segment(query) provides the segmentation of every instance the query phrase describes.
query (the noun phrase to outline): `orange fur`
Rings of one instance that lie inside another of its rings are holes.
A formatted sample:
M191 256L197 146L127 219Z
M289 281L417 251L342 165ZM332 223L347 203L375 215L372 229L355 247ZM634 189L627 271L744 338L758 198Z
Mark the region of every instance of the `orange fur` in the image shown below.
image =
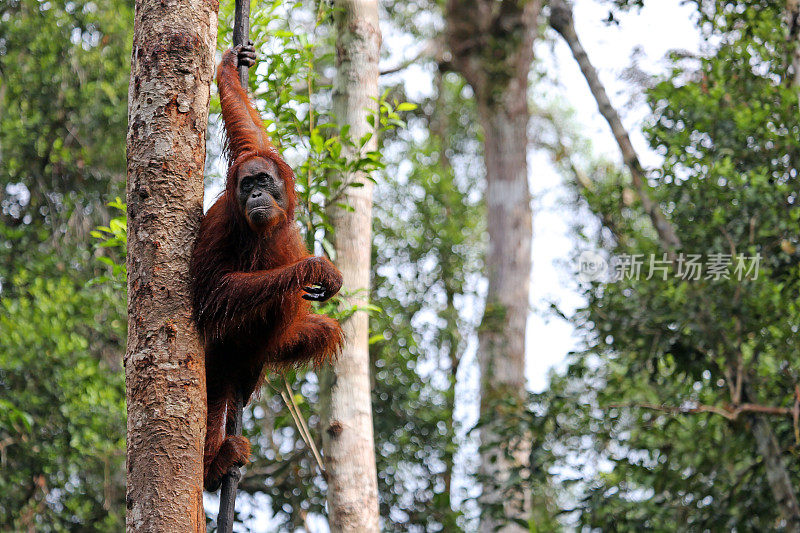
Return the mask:
M195 319L205 342L208 410L207 429L204 456L204 483L207 489L215 490L228 467L245 464L250 453L248 440L230 434L237 390L241 391L245 404L259 387L267 368L279 369L313 362L319 364L336 355L343 341L341 328L336 320L312 313L310 304L302 298L303 287L316 284L327 288L332 296L341 288L341 274L326 258L311 256L304 246L294 219L296 201L293 172L267 138L260 119L238 78L236 50L228 50L223 57L216 76L227 138L226 148L230 163L225 191L204 217L193 254L191 268ZM244 162L255 157L269 159L276 164L287 193L286 218L262 233L256 233L249 225L236 200L237 171Z

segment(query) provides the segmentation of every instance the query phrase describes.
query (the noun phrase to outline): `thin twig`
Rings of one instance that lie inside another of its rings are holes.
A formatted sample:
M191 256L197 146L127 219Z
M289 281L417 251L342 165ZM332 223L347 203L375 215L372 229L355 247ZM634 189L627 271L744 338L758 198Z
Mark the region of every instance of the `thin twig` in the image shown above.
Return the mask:
M304 418L297 404L294 399L292 391L285 377L283 377L286 391L281 391L281 395L290 412L294 421L303 440L311 451L323 477L326 475L325 469L319 452Z
M653 410L673 414L679 414L710 413L719 415L729 420L734 421L743 413L757 413L780 416L794 415L795 408L778 407L747 403L736 406L730 408L700 404L697 404L692 407L671 406L645 403L627 403L625 404L610 404L608 408L640 408Z
M290 386L284 377L284 382L290 399L299 420L307 438L307 444L311 450L323 475L325 474L325 471L321 456L304 417L295 401Z

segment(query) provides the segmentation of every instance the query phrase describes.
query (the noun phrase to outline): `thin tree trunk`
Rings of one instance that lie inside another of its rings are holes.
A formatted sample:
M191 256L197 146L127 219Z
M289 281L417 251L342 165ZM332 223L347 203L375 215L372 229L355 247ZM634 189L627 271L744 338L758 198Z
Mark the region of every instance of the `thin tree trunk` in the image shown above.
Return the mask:
M660 207L650 196L651 192L645 173L635 150L616 110L611 104L604 87L588 57L575 30L571 6L566 0L552 0L550 6L550 25L564 38L581 70L598 105L599 110L610 126L622 154L624 163L631 174L633 187L653 225L666 252L671 255L682 246L673 226L665 217Z
M128 208L128 293L129 333L125 358L128 419L127 442L127 530L135 532L200 532L206 529L202 498L202 458L205 427L205 386L203 349L192 319L188 272L189 260L202 212L205 142L217 28L217 3L198 0L188 0L178 3L159 0L136 0L129 103L127 204Z
M452 482L455 464L455 451L457 447L456 437L455 402L457 374L460 363L460 345L461 337L458 330L458 314L455 309L454 300L455 290L450 287L451 272L445 267L440 275L445 285L446 301L445 309L451 310L446 314L446 325L444 330L450 334L447 347L450 366L449 387L446 393L447 409L450 415L446 422L447 439L450 445L450 450L446 451L444 457L445 469L442 475L444 482L448 508L452 511ZM430 120L430 132L439 139L438 161L441 168L444 172L452 172L451 162L448 153L450 146L446 108L447 104L444 94L445 89L442 71L436 70L434 84L437 94L433 111ZM437 248L438 260L441 265L447 265L448 261L444 255L450 253L449 247L442 251Z
M344 322L345 345L337 360L321 372L323 447L328 489L327 499L329 524L332 532L378 532L379 516L369 374L368 315L361 309ZM377 110L379 62L381 41L377 0L337 0L335 10L337 69L334 84L334 109L340 126L349 125L351 138L357 141L365 134L374 131L366 119ZM345 291L349 305L363 306L368 300L371 250L372 182L361 175L347 177L362 183L362 187L348 187L341 201L354 209L350 211L331 205L330 212L334 234L335 262L343 274ZM364 150L376 149L377 139L374 135Z
M483 485L480 531L525 532L530 513L530 487L523 483L511 481L516 472L523 474L528 467L530 450L527 435L517 435L510 439L502 431L514 413L500 412L501 405L516 399L516 410L524 409L525 385L525 341L529 302L532 226L527 160L529 111L527 104L528 77L533 57L533 47L541 5L540 1L449 0L447 4L447 43L452 55L452 67L466 77L476 95L480 122L484 132L484 158L486 167L489 247L486 257L486 267L489 283L485 309L479 332L479 361L481 372L481 415L487 420L494 420L481 428L481 474ZM510 446L505 454L502 445Z
M751 421L752 433L757 444L758 450L764 460L764 466L768 484L780 511L781 516L786 520L785 531L795 533L800 531L800 508L792 481L783 459L782 454L767 416L763 415L754 415L750 417Z
M791 48L791 57L788 62L792 67L792 71L791 84L795 87L800 87L800 0L786 0L786 22L788 29L788 40L793 45Z

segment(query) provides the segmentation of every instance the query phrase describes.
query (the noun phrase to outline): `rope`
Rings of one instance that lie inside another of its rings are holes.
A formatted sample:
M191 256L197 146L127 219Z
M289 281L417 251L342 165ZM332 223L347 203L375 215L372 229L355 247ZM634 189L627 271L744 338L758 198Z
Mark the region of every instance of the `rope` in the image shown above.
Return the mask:
M239 468L231 467L223 478L220 496L220 502L217 520L217 533L232 533L235 510L235 499L241 475ZM249 26L250 0L235 0L235 15L233 35L233 47L246 44L249 39ZM244 404L244 398L241 390L237 389L233 428L226 427L226 435L232 433L237 436L242 436L242 415ZM247 65L240 65L239 70L239 75L242 86L246 91L248 86L248 69Z

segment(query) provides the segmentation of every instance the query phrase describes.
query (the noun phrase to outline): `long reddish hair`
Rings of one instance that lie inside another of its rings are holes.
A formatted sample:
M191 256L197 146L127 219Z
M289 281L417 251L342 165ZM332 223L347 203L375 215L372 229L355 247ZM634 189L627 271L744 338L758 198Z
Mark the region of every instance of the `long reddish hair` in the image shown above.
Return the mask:
M257 112L240 83L237 68L239 48L224 53L217 77L226 134L226 154L230 163L225 191L204 216L192 255L191 276L195 320L205 343L207 407L206 436L204 447L204 486L213 491L230 467L247 463L251 448L246 438L228 433L226 420L237 407L237 390L247 402L260 385L267 369L283 369L312 362L319 364L335 356L343 342L343 333L336 319L312 312L309 299L328 299L340 290L343 280L341 274L327 258L311 256L302 241L294 216L296 202L293 173L269 140ZM258 157L274 163L286 190L286 216L262 231L250 226L237 198L237 175L244 162Z

